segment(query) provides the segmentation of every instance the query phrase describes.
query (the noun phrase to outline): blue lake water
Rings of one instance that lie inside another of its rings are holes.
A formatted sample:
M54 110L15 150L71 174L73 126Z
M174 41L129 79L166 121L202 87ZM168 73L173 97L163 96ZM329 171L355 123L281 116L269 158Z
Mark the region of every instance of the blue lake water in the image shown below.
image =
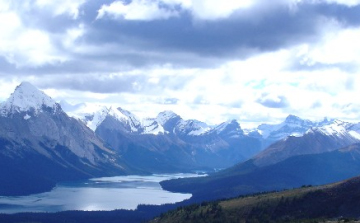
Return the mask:
M200 175L194 174L171 174L167 175L135 176L123 176L96 178L85 181L79 182L66 183L58 184L52 191L43 193L26 196L0 196L0 213L7 213L30 212L55 212L69 210L79 210L92 211L97 210L132 209L136 209L139 204L151 204L156 205L180 202L191 197L191 194L172 193L162 189L159 182L165 180L186 177L197 177Z

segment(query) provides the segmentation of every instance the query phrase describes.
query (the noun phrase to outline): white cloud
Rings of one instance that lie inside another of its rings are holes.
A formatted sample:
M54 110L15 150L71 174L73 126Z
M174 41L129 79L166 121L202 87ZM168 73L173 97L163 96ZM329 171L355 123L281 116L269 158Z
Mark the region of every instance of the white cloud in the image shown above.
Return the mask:
M333 3L345 5L351 7L355 6L360 5L360 0L325 0L325 2L329 3Z
M131 3L127 4L121 1L116 1L108 5L104 5L100 8L98 12L97 19L103 18L106 15L116 18L123 18L127 20L149 20L162 19L166 19L170 17L178 16L178 13L172 9L161 7L159 1L135 0L133 0Z
M116 18L123 18L127 20L146 20L165 19L178 16L182 10L188 10L195 18L203 20L211 20L227 18L236 11L240 9L245 9L249 8L255 4L256 0L237 0L239 1L227 0L221 1L221 3L217 0L156 0L152 1L140 0L132 0L129 4L122 1L116 1L108 5L104 5L99 9L97 19L103 18L106 15Z
M52 45L50 36L45 32L35 29L27 28L23 26L21 19L16 13L12 12L2 12L0 15L0 55L4 57L9 62L18 66L37 66L42 65L46 63L51 63L64 60L65 59L57 54L56 50Z
M236 11L240 9L245 9L249 8L254 4L254 0L241 0L237 1L229 0L225 0L221 1L221 3L217 0L192 0L190 4L186 2L183 6L187 9L190 10L195 18L207 20L211 20L227 18L228 17Z
M60 63L68 59L67 53L61 52L62 50L58 48L57 44L61 41L68 51L71 52L74 43L79 37L83 35L85 30L83 25L78 25L74 28L70 28L64 33L54 33L38 28L36 18L33 22L30 18L29 14L33 13L33 10L44 10L55 16L62 14L66 14L74 18L79 17L79 8L86 0L68 0L64 1L44 0L25 0L20 3L14 1L0 0L0 57L4 58L10 63L20 67L35 67L47 64L55 64Z
M352 7L356 6L360 4L360 0L293 0L290 2L294 3L293 7L294 6L298 4L305 3L316 4L320 4L324 3L331 4L346 5L344 6Z
M35 6L41 8L39 9L44 9L50 11L56 16L63 14L67 14L73 18L73 19L77 19L80 13L79 8L87 1L85 0L36 0L35 2Z
M86 31L85 25L84 24L80 24L76 27L74 27L67 29L66 33L65 33L60 37L65 48L66 48L69 50L76 51L79 47L79 45L75 42L83 36L85 35Z
M155 0L151 1L143 0L131 0L129 4L123 0L118 0L108 5L103 5L98 11L97 18L100 19L107 15L116 19L121 18L128 20L149 20L166 19L178 16L181 12L186 11L190 12L195 19L202 20L212 20L225 19L236 13L245 13L252 11L251 16L255 13L264 13L268 9L275 6L287 6L290 12L296 13L299 5L304 3L309 4L317 4L321 3L346 5L347 6L352 7L360 4L360 0L276 0L269 3L258 0L224 0L220 2L217 0Z
M217 67L192 69L178 68L177 64L133 69L129 71L120 66L125 66L119 59L119 67L109 67L115 63L107 61L113 54L134 55L141 54L156 57L162 56L162 51L139 50L126 43L102 42L96 45L87 45L86 38L81 42L83 36L92 29L91 24L81 24L75 19L82 15L80 10L85 1L54 1L36 0L36 4L28 4L22 9L14 8L10 1L0 0L0 56L19 67L39 66L61 62L77 55L100 58L96 65L99 70L94 70L92 75L103 75L105 80L93 78L100 85L109 82L110 72L118 72L128 76L147 76L143 78L136 78L130 83L137 92L105 94L86 92L86 87L78 91L63 89L47 89L46 92L57 99L68 99L75 103L87 102L119 106L134 112L140 116L154 116L159 112L167 109L174 110L186 119L195 118L212 124L216 124L234 117L242 122L251 120L251 124L272 120L278 121L291 113L305 118L320 119L324 116L340 118L360 119L360 104L353 97L360 94L360 72L356 66L360 67L360 28L345 28L341 22L324 19L320 21L316 38L313 42L304 42L294 47L281 49L270 52L253 52L252 57L227 61ZM99 11L97 18L109 17L130 20L154 20L180 16L185 10L196 19L205 20L224 19L236 13L252 9L260 4L259 0L249 1L179 0L157 0L151 1L135 0L129 3L122 1L116 1L108 5L103 5ZM63 15L71 16L74 20L64 17L72 23L55 33L32 26L32 21L24 21L23 12L32 7L48 11L51 16ZM65 78L61 72L58 77L54 74L39 77L34 75L32 81L36 83L44 82L45 77L49 79L48 83L55 82L56 78ZM288 4L295 7L300 2L320 3L325 1L295 1L276 0L274 4ZM70 80L78 74L81 85L88 85L88 80L80 76L90 77L88 73L67 74ZM191 53L181 53L169 50L166 55L189 58L196 57ZM358 5L360 1L329 1L330 2L351 6ZM8 81L0 83L0 88L10 93L13 89L5 86L16 85ZM164 99L169 98L178 99L177 104L161 104L159 98ZM343 64L354 67L351 74L344 69ZM306 69L295 70L294 64ZM164 86L164 82L177 87ZM0 98L5 98L4 93L0 93ZM168 75L175 78L162 78ZM179 84L178 80L186 82ZM106 69L113 69L107 73ZM176 79L180 76L186 78Z
M321 42L314 46L305 45L307 49L305 54L307 59L307 62L311 64L319 63L328 64L353 63L360 63L360 44L358 40L360 39L360 28L350 29L338 30L326 34Z

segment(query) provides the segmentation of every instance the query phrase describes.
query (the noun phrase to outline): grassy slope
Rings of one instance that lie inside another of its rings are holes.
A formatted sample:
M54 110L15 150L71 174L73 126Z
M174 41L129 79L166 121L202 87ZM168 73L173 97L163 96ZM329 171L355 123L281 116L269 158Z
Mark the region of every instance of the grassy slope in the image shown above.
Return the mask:
M177 210L169 212L154 220L152 222L162 223L167 222L300 222L313 222L314 219L328 219L344 217L349 218L360 217L360 177L356 177L342 182L323 186L313 187L307 187L286 191L263 194L207 203L178 208Z

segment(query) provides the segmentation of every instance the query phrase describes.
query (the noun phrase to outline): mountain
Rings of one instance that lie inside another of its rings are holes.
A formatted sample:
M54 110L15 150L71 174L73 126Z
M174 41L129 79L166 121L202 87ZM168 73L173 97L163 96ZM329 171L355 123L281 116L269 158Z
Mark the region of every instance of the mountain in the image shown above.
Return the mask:
M267 191L288 189L302 186L303 185L320 185L334 182L360 175L360 144L353 144L353 145L340 149L334 151L317 154L311 154L294 156L274 164L265 166L257 166L253 160L246 161L228 169L212 174L207 177L196 178L192 179L182 179L160 182L163 188L170 191L193 193L193 200L206 200L235 197L236 196Z
M298 117L293 115L289 115L282 123L278 124L262 124L255 129L251 130L247 130L249 136L258 137L263 139L263 148L266 148L273 143L283 139L289 136L294 136L299 137L306 133L309 129L326 125L332 123L330 122L334 120L329 120L325 117L323 121L318 122L314 122L309 120L302 119Z
M181 222L359 222L350 219L359 219L360 213L360 177L355 177L344 181L317 187L309 185L305 185L300 188L284 191L258 194L218 201L209 202L205 202L177 208L172 211L165 213L151 221L152 223Z
M289 136L272 144L266 149L256 155L251 159L247 161L203 179L185 179L177 181L163 183L164 188L177 191L194 193L195 195L206 199L206 196L219 197L226 197L269 190L290 188L299 186L303 184L322 184L344 179L343 177L350 177L360 174L359 170L360 163L358 151L360 139L359 124L352 124L338 120L334 120L329 124L311 128L301 136Z
M97 137L94 133L81 122L75 119L68 117L66 113L62 110L61 106L44 93L29 83L23 81L15 90L7 100L0 104L0 164L1 168L0 175L2 182L0 185L0 195L17 194L24 194L38 192L51 188L57 182L61 181L82 179L91 177L130 173L132 170L114 151L105 146L102 140Z
M293 136L288 137L276 142L263 151L258 154L254 157L254 163L258 166L263 166L273 164L281 161L293 156L300 155L321 153L331 151L360 142L360 132L357 125L337 120L335 120L327 125L320 127L315 127L310 129L302 136L297 137Z
M250 157L260 151L261 143L258 139L245 135L238 122L234 120L223 123L218 126L212 128L205 123L197 120L185 120L175 113L171 111L160 112L155 118L148 118L141 120L129 111L121 108L112 108L102 107L93 112L79 112L77 116L90 128L94 130L97 136L118 152L124 160L140 168L153 172L172 172L202 170L210 170L228 167L233 165Z

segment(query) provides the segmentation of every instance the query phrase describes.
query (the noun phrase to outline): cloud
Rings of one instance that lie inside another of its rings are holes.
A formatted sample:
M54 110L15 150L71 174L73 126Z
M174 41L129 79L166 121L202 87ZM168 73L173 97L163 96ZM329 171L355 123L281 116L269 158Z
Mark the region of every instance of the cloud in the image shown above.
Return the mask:
M14 64L19 67L26 66L39 66L48 63L54 63L63 61L65 58L58 54L57 49L53 46L51 38L47 33L41 30L29 28L26 28L17 14L13 12L2 12L0 15L0 56L4 57L9 63Z
M255 17L255 14L265 13L269 8L284 7L288 9L290 13L297 13L300 7L304 5L335 4L344 5L348 7L354 7L360 4L360 0L277 0L273 1L270 3L265 3L264 1L254 0L245 0L237 1L225 0L220 3L216 0L155 0L151 1L141 0L121 1L117 0L108 5L104 4L98 11L97 19L100 19L106 16L109 16L115 19L121 18L127 20L152 20L167 19L173 17L179 17L180 14L186 12L192 15L193 18L197 20L206 20L210 21L226 19L236 14L240 16L251 17Z
M87 74L85 79L82 75L76 76L70 74L64 75L51 75L43 77L35 82L36 86L43 88L53 88L92 92L96 93L105 94L125 93L155 95L161 94L163 92L168 90L175 91L181 90L189 81L189 77L185 75L178 75L176 76L165 74L154 75L162 69L150 71L149 74L130 72L106 74L101 74L97 73L93 74ZM176 100L173 98L167 98L161 103L170 103L175 104ZM157 79L157 82L152 80Z
M265 93L261 95L261 96L257 101L257 102L266 107L273 108L283 108L288 106L288 102L285 96L269 94L267 93Z
M166 109L175 111L185 118L195 118L215 124L231 118L249 122L280 121L290 113L307 118L318 118L323 116L360 118L356 111L357 106L353 96L360 94L359 68L360 64L359 28L360 22L358 1L294 0L252 1L169 0L98 1L94 0L64 1L27 0L20 2L0 0L0 72L1 100L14 89L6 86L13 86L24 80L30 81L58 100L64 99L75 104L85 102L97 104L113 104L146 116Z
M73 27L69 28L65 28L65 33L61 34L61 30L62 26L57 26L57 31L46 29L49 27L46 23L54 25L58 22L55 18L61 15L68 15L71 20L78 18L79 14L79 8L86 0L64 1L30 0L25 0L20 3L12 1L0 0L0 56L4 58L10 64L14 65L16 71L20 68L41 67L48 64L57 65L66 61L68 58L69 53L63 51L58 43L64 40L69 47L70 42L75 41L75 37L76 33L70 31L75 29ZM35 13L38 17L33 16Z
M80 12L79 8L87 1L85 0L35 0L35 4L33 4L41 10L46 10L51 12L54 16L58 16L64 14L70 15L73 19L77 19L79 16Z
M353 7L359 5L360 5L360 1L358 0L323 0L323 2L326 1L324 2L330 3L334 3L348 6L349 7Z
M304 45L304 54L303 61L310 66L317 63L326 64L351 64L360 62L360 43L356 40L360 39L360 28L351 29L353 28L345 29L338 28L336 29L329 29L325 35L320 43L314 46Z
M224 1L220 4L215 0L193 0L191 1L182 1L181 6L185 9L190 11L194 18L204 20L212 20L228 18L230 16L235 12L241 9L245 9L249 8L254 5L256 1L252 0L234 1Z
M107 15L116 19L121 18L128 20L148 20L167 19L171 17L177 17L185 10L190 12L195 19L208 20L223 19L228 17L236 11L240 9L250 8L254 2L254 0L230 1L226 0L219 4L219 2L215 0L156 0L152 1L140 0L133 0L128 3L124 1L115 1L108 5L103 5L98 12L97 19L100 19Z
M171 17L178 17L178 12L166 6L159 1L135 0L133 0L128 4L122 1L115 1L109 5L104 5L98 10L98 14L96 19L100 19L105 16L109 16L115 18L115 19L122 18L126 20L148 20L163 19L167 19Z

